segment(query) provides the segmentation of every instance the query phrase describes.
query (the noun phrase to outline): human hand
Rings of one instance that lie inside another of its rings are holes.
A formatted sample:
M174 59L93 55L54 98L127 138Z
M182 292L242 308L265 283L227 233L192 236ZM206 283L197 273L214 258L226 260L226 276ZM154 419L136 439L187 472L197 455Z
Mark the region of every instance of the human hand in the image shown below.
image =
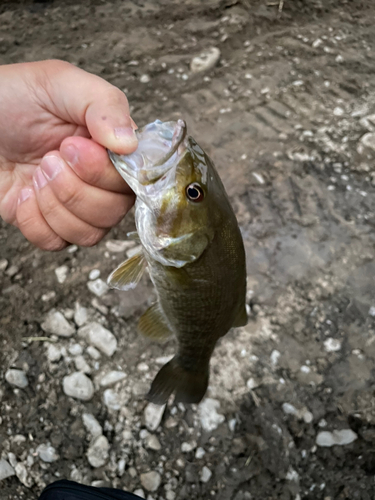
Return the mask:
M44 250L59 250L71 243L89 247L100 241L109 229L120 221L134 203L134 195L111 164L105 148L110 149L120 154L129 154L137 148L137 140L133 130L136 126L130 117L127 99L121 91L104 80L63 61L46 61L0 66L0 215L5 221L17 226L29 241Z

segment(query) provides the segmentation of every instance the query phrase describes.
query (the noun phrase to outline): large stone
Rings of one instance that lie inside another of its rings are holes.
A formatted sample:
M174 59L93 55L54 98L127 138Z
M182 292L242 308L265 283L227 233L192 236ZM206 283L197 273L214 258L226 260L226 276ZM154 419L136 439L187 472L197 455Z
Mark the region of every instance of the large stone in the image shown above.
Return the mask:
M103 353L109 357L113 355L117 348L117 341L115 337L109 330L104 327L99 323L95 322L92 322L78 329L78 335L83 338L89 343Z
M114 391L111 389L106 389L103 394L103 401L106 406L110 409L116 411L120 410L121 406L120 399L119 395Z
M333 432L325 431L319 432L316 439L316 444L321 447L331 447L337 445L342 446L350 444L358 438L357 434L350 429L343 429L341 430L334 430Z
M89 462L92 467L97 468L101 467L106 464L109 456L109 450L110 446L106 437L102 435L100 435L93 440L87 452L87 458Z
M206 398L198 407L198 411L202 427L206 432L210 432L216 429L219 425L225 421L224 415L218 413L217 411L220 407L220 401L210 398Z
M69 322L67 320L60 311L51 310L47 315L44 321L41 325L41 328L47 333L54 334L63 337L71 337L75 332L75 327Z
M0 481L12 476L15 475L15 472L13 468L6 460L2 459L0 459Z
M81 400L86 401L90 400L94 394L94 387L92 382L86 375L81 372L76 372L68 376L64 377L63 382L63 387L64 393L68 396Z
M8 383L19 388L24 388L28 386L28 380L25 372L21 370L15 369L9 369L5 374L5 378Z
M99 278L93 281L89 281L87 284L88 289L97 296L100 297L104 295L109 289L108 285L101 279Z
M84 413L82 416L83 423L85 427L90 434L94 438L99 436L103 433L101 425L93 415L88 413Z
M161 477L159 473L155 471L149 471L151 472L144 473L140 475L140 481L143 487L148 491L154 492L158 489L161 483Z
M219 49L215 47L211 47L203 51L197 56L193 58L190 64L190 68L193 73L197 73L207 71L213 68L218 62L221 54Z
M144 411L145 424L147 428L151 431L155 431L160 425L165 408L165 405L159 406L161 405L156 405L150 402L146 407Z
M57 461L59 457L59 456L54 448L49 444L42 444L37 447L36 452L39 456L41 460L47 463L51 463Z
M100 380L100 385L103 387L108 387L115 384L120 381L126 378L127 374L121 371L117 371L113 370L115 371L111 371L103 376Z

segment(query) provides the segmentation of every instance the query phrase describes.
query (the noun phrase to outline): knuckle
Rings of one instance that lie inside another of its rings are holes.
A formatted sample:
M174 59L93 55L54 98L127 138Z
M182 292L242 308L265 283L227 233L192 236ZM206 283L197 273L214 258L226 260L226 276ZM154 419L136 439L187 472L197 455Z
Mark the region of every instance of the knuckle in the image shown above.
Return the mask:
M80 246L87 247L91 247L97 244L105 235L107 231L102 229L92 228L90 231L80 237L78 243Z
M42 249L46 251L56 252L61 250L67 246L67 242L61 239L60 237L56 237L55 235L51 235L51 236L47 238L39 245L38 246Z
M80 203L81 199L81 191L75 187L71 185L68 184L64 189L60 189L56 194L58 198L62 205L69 209L69 208L73 207L79 203Z

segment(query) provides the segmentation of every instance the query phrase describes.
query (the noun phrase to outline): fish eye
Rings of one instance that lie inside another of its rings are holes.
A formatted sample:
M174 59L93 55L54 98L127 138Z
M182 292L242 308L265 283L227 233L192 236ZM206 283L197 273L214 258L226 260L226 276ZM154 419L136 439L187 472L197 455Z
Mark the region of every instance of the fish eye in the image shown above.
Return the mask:
M193 201L194 202L201 202L204 198L204 192L201 186L197 183L191 183L193 184L189 184L186 188L186 194L189 200Z

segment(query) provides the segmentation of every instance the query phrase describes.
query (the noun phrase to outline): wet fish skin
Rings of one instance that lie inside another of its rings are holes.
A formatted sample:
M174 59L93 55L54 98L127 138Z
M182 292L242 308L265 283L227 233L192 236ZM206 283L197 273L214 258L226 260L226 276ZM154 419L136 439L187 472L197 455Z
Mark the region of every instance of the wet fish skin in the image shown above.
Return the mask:
M176 402L197 403L203 398L207 388L209 377L209 362L218 339L223 336L234 326L243 326L247 321L245 305L246 283L246 268L243 242L236 218L220 178L211 160L192 138L186 136L186 125L181 120L176 123L166 122L164 134L170 138L159 145L157 135L149 156L153 156L153 161L148 162L147 146L143 145L144 154L135 161L110 153L112 162L137 195L136 208L136 225L143 250L138 262L139 268L146 262L158 297L157 304L143 315L139 323L139 330L151 338L162 339L172 334L177 338L178 347L176 356L160 370L152 383L148 397L155 404L165 404L173 392ZM198 184L204 195L202 201L196 202L188 199L186 187ZM112 276L117 270L123 284L125 280L120 267L109 277L109 284L116 287L118 283ZM138 136L142 141L142 130Z

